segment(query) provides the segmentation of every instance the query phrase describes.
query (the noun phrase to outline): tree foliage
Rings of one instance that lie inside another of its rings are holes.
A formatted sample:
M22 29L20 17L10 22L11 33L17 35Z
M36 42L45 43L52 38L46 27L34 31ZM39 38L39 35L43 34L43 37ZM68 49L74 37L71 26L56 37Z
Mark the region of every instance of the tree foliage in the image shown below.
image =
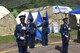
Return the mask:
M9 9L10 11L14 13L16 11L19 13L20 12L23 10L31 8L35 8L47 6L59 5L63 5L66 6L64 5L74 8L79 7L80 3L79 4L80 0L0 0L0 5L2 5ZM15 11L14 10L15 8Z

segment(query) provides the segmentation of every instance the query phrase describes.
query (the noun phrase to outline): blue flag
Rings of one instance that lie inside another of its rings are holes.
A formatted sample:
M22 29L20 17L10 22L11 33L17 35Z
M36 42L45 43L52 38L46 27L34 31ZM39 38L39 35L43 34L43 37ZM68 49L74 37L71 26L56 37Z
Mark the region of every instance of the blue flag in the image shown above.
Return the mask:
M48 13L46 10L46 20L49 24L49 20L48 17L49 19ZM48 33L50 33L50 27L48 25Z
M36 34L36 38L40 39L41 41L42 39L42 26L38 28L37 27ZM36 26L38 26L42 24L43 20L41 16L40 11L38 11L38 15L36 21Z
M28 19L29 20L33 20L33 17L30 10L29 13L27 20Z

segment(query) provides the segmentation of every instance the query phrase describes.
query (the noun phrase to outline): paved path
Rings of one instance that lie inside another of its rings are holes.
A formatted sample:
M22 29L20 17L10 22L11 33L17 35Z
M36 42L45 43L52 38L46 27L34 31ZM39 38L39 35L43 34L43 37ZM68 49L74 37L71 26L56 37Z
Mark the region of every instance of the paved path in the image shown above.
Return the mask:
M60 53L61 49L61 41L57 42L55 42L51 43L47 46L36 45L36 48L32 49L30 49L30 52L33 53ZM70 41L69 48L69 53L80 53L80 43L78 43ZM18 50L16 44L15 46L7 49L1 50L0 53L18 53Z

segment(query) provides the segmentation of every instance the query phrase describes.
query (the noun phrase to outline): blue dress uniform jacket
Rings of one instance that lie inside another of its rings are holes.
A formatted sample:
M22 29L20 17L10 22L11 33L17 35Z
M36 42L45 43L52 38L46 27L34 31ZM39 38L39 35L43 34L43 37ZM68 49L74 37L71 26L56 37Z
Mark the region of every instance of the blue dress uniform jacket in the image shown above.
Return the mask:
M60 28L60 32L62 36L62 53L68 53L68 47L70 36L70 31L71 29L69 25L67 24L62 24Z
M80 43L80 25L76 27L78 27L77 31L78 29L77 36L77 42Z
M30 48L34 48L35 46L35 41L36 31L36 27L35 23L31 23L33 22L29 23L28 28L29 26L29 46Z
M27 33L27 29L25 35L25 39L24 46L21 44L24 44L20 42L22 41L20 38L22 34L22 26L23 28L22 24L20 24L16 25L16 26L14 34L16 38L17 43L18 45L19 53L27 53L28 40ZM27 25L24 26L27 28Z
M42 45L44 46L48 45L48 22L47 21L43 21L42 26Z

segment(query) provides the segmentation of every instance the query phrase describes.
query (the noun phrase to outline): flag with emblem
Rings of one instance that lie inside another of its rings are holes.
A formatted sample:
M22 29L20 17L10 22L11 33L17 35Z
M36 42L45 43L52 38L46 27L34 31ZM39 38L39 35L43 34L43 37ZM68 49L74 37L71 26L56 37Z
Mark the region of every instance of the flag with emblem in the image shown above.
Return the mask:
M41 16L40 11L38 11L38 13L36 21L36 26L38 26L42 24L43 20ZM36 38L40 39L41 40L42 40L41 36L42 38L42 26L41 26L37 28L36 33Z

